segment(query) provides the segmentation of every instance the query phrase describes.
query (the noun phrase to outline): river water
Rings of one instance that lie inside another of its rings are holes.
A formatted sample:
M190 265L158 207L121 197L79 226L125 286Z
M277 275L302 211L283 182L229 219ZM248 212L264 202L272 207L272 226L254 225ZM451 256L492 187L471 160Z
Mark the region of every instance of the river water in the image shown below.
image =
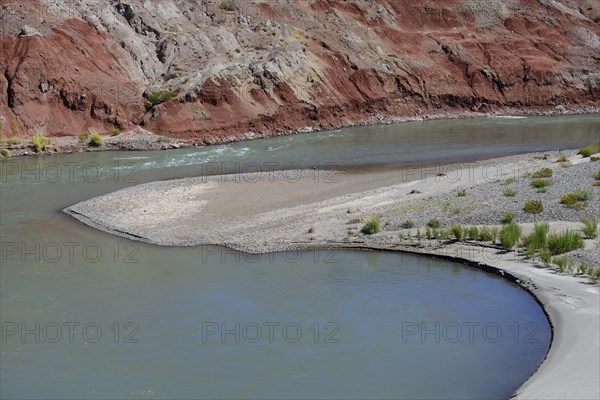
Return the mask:
M0 312L2 335L0 354L1 398L293 398L318 397L357 398L507 398L535 371L550 345L551 330L541 308L528 293L500 278L455 263L402 254L349 251L320 251L252 256L219 248L160 248L98 232L60 213L65 206L114 190L152 180L234 171L253 165L283 168L329 164L340 168L474 160L535 150L543 151L583 146L598 139L598 116L577 117L440 121L349 129L178 151L90 153L0 161Z

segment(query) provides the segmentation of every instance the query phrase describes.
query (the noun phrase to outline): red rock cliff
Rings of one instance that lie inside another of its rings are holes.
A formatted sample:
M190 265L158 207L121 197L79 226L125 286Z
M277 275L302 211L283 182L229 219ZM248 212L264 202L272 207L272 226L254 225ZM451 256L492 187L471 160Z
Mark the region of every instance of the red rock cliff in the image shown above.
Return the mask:
M308 127L318 128L355 123L376 116L407 116L468 111L489 111L507 107L538 109L600 105L600 10L594 1L516 0L265 0L257 1L109 0L89 3L66 0L0 0L0 107L4 136L29 136L39 131L51 135L78 135L91 126L105 132L117 127L125 129L140 125L156 133L183 138L195 138L210 143L232 140L244 133L268 134Z

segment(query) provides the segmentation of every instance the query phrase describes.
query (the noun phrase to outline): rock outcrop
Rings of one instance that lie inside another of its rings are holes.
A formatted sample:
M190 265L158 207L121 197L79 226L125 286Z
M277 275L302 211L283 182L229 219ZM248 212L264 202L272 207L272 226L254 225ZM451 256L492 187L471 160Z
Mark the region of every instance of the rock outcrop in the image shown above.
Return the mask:
M141 126L158 134L213 143L304 129L319 129L379 118L479 111L488 112L508 107L537 110L600 106L600 9L595 1L579 0L281 0L90 0L82 2L67 0L0 0L0 115L4 117L3 136L29 136L41 132L50 135L77 135L92 127L106 133L116 127L126 129Z

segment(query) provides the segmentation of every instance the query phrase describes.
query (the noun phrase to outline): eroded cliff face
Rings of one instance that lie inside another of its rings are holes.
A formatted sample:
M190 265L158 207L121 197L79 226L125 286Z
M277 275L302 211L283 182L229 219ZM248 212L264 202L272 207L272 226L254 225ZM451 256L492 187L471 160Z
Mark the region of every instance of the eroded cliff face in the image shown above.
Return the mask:
M542 108L600 106L600 25L594 21L600 14L596 1L578 0L249 0L224 1L218 0L0 0L0 113L4 118L4 136L30 136L40 131L49 135L78 135L90 127L105 131L140 126L159 134L213 143L310 127L319 129L387 116L411 116L468 111L492 111L503 107ZM175 97L154 107L147 99L159 91L172 91Z

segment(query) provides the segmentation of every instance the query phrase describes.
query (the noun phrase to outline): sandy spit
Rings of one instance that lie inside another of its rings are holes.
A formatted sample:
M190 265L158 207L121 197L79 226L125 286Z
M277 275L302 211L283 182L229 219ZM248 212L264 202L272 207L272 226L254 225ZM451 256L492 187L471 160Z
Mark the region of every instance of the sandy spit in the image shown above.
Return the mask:
M66 213L95 228L132 239L165 246L220 245L251 253L320 248L356 248L412 252L457 260L509 278L533 294L544 308L553 327L553 342L546 359L538 370L515 394L518 399L600 399L600 287L582 276L568 276L547 268L535 259L528 259L516 251L504 252L490 243L422 241L401 239L398 221L413 217L422 230L424 215L443 209L458 190L484 197L497 196L488 205L492 214L527 198L512 200L495 194L508 178L514 179L520 191L526 190L528 174L545 167L553 169L557 187L565 191L585 189L592 193L592 200L577 214L563 210L555 194L549 191L544 199L545 213L535 218L522 216L526 233L537 220L550 219L551 230L579 229L581 225L576 217L600 214L596 200L600 197L600 187L588 186L587 177L594 165L600 169L600 163L592 163L571 151L566 153L570 167L555 162L562 154L528 154L460 165L427 167L423 171L411 169L366 173L308 170L192 178L143 184L91 199L65 209ZM359 233L364 220L373 215L382 215L383 233L371 236ZM468 212L478 207L467 207L463 217L468 224L491 224L486 213ZM585 255L599 254L600 242L586 239ZM461 216L451 215L451 223L461 223ZM566 220L551 220L552 216L565 216ZM473 197L473 204L483 201L478 197ZM490 166L495 170L493 177L489 176ZM584 177L573 180L571 174Z

